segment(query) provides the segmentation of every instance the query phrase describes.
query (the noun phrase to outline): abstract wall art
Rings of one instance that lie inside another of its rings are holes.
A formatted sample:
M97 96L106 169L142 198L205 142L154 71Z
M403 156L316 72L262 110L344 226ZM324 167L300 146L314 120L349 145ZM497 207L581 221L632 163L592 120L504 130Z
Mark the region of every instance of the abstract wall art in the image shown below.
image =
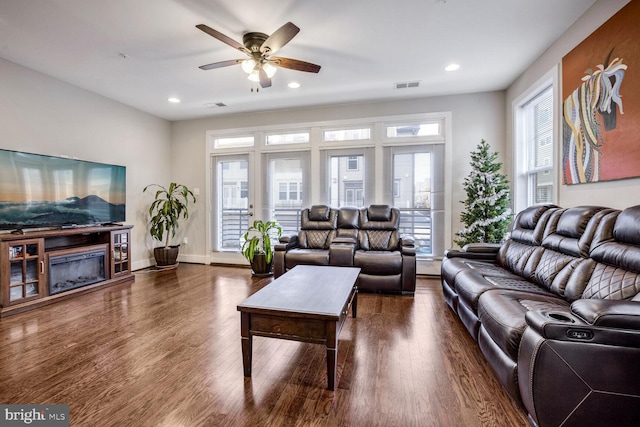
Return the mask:
M624 7L564 57L562 61L563 137L562 143L564 184L580 184L636 177L640 176L640 24L640 0L633 0Z

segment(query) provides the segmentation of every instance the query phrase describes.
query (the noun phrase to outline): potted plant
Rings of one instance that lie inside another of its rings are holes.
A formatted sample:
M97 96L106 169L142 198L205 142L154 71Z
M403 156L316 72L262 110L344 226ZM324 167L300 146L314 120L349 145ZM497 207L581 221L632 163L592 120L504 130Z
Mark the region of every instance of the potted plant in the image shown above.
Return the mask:
M280 225L273 221L269 221L255 220L253 223L242 236L243 242L241 252L250 263L255 276L272 275L273 254L272 240L278 240L282 233L282 229Z
M180 245L170 245L170 239L175 236L181 218L187 219L189 215L188 208L189 198L195 203L196 199L193 193L184 185L173 182L166 188L157 184L151 184L145 187L143 192L145 192L151 187L157 187L154 199L149 208L150 224L150 233L153 238L164 244L164 246L154 248L154 255L156 262L156 266L162 268L175 268L177 265L177 258Z

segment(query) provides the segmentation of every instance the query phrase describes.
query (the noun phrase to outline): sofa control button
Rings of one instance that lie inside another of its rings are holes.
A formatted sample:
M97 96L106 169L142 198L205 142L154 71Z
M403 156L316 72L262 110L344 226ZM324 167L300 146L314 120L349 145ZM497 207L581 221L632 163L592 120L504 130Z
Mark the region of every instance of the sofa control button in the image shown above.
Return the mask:
M566 334L568 338L572 339L581 340L589 340L593 339L593 332L589 330L577 329L569 329Z

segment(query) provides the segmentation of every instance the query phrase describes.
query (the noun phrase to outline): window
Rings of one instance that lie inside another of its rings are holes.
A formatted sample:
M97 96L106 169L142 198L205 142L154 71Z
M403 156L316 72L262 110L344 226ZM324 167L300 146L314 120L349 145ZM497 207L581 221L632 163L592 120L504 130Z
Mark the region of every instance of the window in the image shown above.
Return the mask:
M233 155L231 156L216 156L212 158L212 168L215 173L212 177L212 195L216 198L211 200L216 216L216 225L211 236L216 250L234 252L240 250L240 243L242 234L248 228L249 214L249 180L248 167L243 167L243 163L249 164L249 155Z
M520 134L523 141L523 156L521 176L523 187L526 191L526 206L537 204L553 202L554 184L552 171L553 167L553 95L552 86L546 86L528 101L522 105L517 119L521 130Z
M298 183L294 182L290 183L289 184L289 200L298 200Z
M365 155L334 155L329 157L328 164L328 178L329 192L328 203L333 206L339 207L346 206L353 206L360 207L365 205L365 197L366 177L364 167L359 166L364 163Z
M359 170L359 160L358 156L349 156L347 162L347 170L351 171L355 171Z
M373 147L361 147L357 148L320 150L320 181L321 185L319 201L335 207L351 206L359 207L374 203L375 197L375 171L374 160L375 152ZM357 169L351 168L357 164Z
M309 132L301 132L297 133L275 134L267 135L266 140L266 145L274 145L293 144L308 143L310 136Z
M444 193L444 144L426 144L425 145L395 146L385 148L385 161L388 165L385 174L385 181L389 183L385 198L401 210L400 223L400 233L412 235L415 239L416 247L416 256L421 257L428 257L441 256L444 250L441 231L444 226L441 201Z
M214 147L217 148L243 147L252 146L254 145L254 136L240 136L236 137L232 137L216 138L214 141Z
M440 122L435 122L431 123L411 123L409 124L386 126L386 134L388 138L406 138L430 136L437 136L441 135L441 126Z
M287 183L279 183L279 195L278 200L282 202L287 200Z
M297 181L295 182L282 182L278 183L278 201L281 202L280 205L283 206L289 202L294 202L287 205L299 205L298 201L302 200L302 192L301 194L302 183Z
M240 184L240 198L244 198L243 199L248 197L248 182L246 181L241 181Z
M418 245L416 255L427 269L432 268L428 261L443 257L451 230L445 220L450 217L451 199L445 189L450 187L451 180L446 180L450 173L451 155L445 159L444 152L452 149L445 141L451 115L446 113L424 113L351 119L250 127L207 132L207 147L212 167L206 169L209 186L206 193L212 200L213 209L207 222L207 249L211 249L211 260L228 263L229 257L218 252L238 252L241 232L256 218L276 221L282 226L285 236L298 233L302 209L317 204L326 204L335 207L363 207L374 204L396 205L401 209L400 232L413 235Z
M267 201L267 209L265 213L270 219L278 222L283 228L283 233L288 234L297 233L300 222L300 211L310 203L304 199L305 187L309 185L309 156L307 152L283 152L263 154L263 167L267 172L267 179L262 179L262 186L265 197L263 200Z
M371 139L371 128L361 128L357 129L352 129L330 130L324 131L323 135L323 139L325 142L338 141L345 141L366 140Z
M415 208L430 208L431 180L431 157L429 152L415 152L417 153L393 154L394 185L394 197L393 204L398 207Z

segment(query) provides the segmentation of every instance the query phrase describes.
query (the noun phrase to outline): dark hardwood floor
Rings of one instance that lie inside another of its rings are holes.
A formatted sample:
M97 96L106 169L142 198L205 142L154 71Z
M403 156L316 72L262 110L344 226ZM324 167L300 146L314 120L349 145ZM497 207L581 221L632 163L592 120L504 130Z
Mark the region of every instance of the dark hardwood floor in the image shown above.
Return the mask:
M357 318L347 320L339 339L337 391L326 391L325 347L318 345L258 337L254 338L252 379L244 379L240 340L240 315L235 305L273 279L252 279L249 269L181 264L177 270L160 272L138 271L135 284L102 289L87 295L0 320L0 403L69 403L72 426L284 426L289 425L352 426L528 426L524 412L505 394L475 343L444 302L438 279L419 278L415 297L360 293Z

